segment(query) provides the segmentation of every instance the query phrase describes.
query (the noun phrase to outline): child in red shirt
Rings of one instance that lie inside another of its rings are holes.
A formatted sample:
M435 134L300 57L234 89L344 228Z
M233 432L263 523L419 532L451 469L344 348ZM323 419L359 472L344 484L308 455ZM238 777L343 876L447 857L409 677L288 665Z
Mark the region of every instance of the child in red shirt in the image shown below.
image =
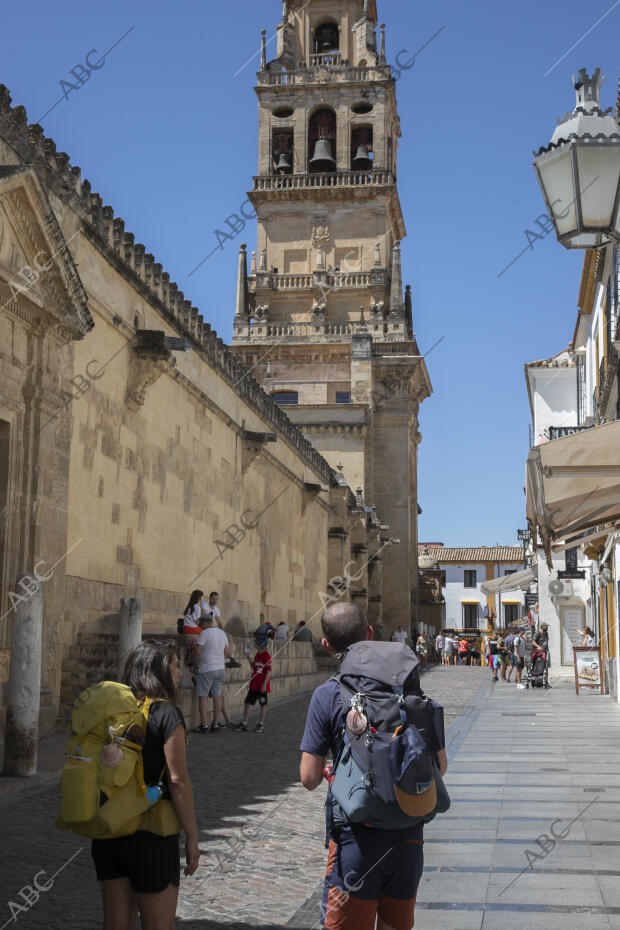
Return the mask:
M267 708L267 696L270 691L270 681L272 668L271 657L267 647L269 641L267 637L256 641L256 652L253 659L248 655L248 660L251 666L252 672L249 689L244 702L244 713L242 722L233 726L236 729L247 732L250 709L258 701L260 708L260 718L254 732L263 733Z

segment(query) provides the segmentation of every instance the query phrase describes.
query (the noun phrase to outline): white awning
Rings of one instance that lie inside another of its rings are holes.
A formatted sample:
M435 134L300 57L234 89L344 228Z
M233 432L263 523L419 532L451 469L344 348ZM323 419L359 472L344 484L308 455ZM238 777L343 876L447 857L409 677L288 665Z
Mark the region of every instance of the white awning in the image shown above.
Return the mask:
M587 529L620 519L620 420L537 446L530 451L527 461L527 515L534 531L540 531L548 561L551 562L551 547L554 542L562 541Z
M484 594L488 596L493 596L500 593L521 590L527 590L529 584L537 578L537 573L535 569L531 567L530 568L503 576L486 582L481 585L481 589Z

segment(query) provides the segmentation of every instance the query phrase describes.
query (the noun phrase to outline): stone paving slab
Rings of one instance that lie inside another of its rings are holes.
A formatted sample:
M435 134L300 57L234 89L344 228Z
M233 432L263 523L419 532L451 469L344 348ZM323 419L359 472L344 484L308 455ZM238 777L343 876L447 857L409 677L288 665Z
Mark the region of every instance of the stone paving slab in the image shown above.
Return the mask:
M269 708L264 734L222 731L212 735L191 734L188 759L194 789L203 858L199 871L190 879L182 879L177 927L187 930L310 930L319 928L320 887L326 859L324 844L324 788L309 794L298 781L299 746L310 695L304 695ZM11 917L9 901L24 906L20 893L33 885L35 875L44 870L40 884L58 872L50 889L17 915L20 925L27 930L100 930L102 924L100 898L87 840L55 829L53 821L59 807L58 774L62 765L66 738L62 735L41 743L42 774L30 780L0 780L0 829L5 840L0 851L0 926ZM452 669L427 672L423 680L426 691L444 705L447 724L472 712L469 703L483 679L482 670Z
M427 868L416 906L416 930L470 930L512 930L518 928L557 930L620 928L620 828L618 760L620 753L620 709L603 695L576 695L570 678L556 673L551 691L541 695L500 684L484 686L462 742L453 757L446 782L455 803L449 813L426 829L425 857ZM549 835L555 818L557 833L570 829L566 838L551 842L543 838L544 850L535 842L544 834ZM471 869L488 870L486 892L475 896L480 887L479 874ZM540 855L531 869L525 850ZM479 748L485 743L487 766L481 763ZM455 882L454 868L464 870L461 878ZM469 842L464 825L471 816ZM455 892L446 895L446 886Z

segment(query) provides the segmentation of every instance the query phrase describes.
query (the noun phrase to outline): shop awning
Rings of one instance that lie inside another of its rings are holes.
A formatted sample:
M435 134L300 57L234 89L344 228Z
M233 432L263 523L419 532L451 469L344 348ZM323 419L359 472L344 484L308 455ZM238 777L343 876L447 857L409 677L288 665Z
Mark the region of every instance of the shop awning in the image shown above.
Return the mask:
M475 604L479 606L480 606L480 602L479 600L469 599L461 599L461 604L467 604L471 605Z
M481 585L481 589L484 594L488 596L493 596L500 593L521 590L527 590L529 584L537 578L537 574L536 569L530 567L521 571L515 572L486 582Z
M527 461L527 515L533 530L540 532L550 566L552 545L589 528L620 519L620 420L537 446L530 451Z

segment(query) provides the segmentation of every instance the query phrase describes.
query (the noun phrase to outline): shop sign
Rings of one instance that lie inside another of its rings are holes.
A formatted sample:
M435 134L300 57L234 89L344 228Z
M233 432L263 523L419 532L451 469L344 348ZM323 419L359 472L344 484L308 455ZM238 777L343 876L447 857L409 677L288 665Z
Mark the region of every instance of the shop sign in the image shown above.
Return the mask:
M603 679L600 647L573 647L574 659L575 681L576 692L579 696L579 688L598 688L603 694Z

